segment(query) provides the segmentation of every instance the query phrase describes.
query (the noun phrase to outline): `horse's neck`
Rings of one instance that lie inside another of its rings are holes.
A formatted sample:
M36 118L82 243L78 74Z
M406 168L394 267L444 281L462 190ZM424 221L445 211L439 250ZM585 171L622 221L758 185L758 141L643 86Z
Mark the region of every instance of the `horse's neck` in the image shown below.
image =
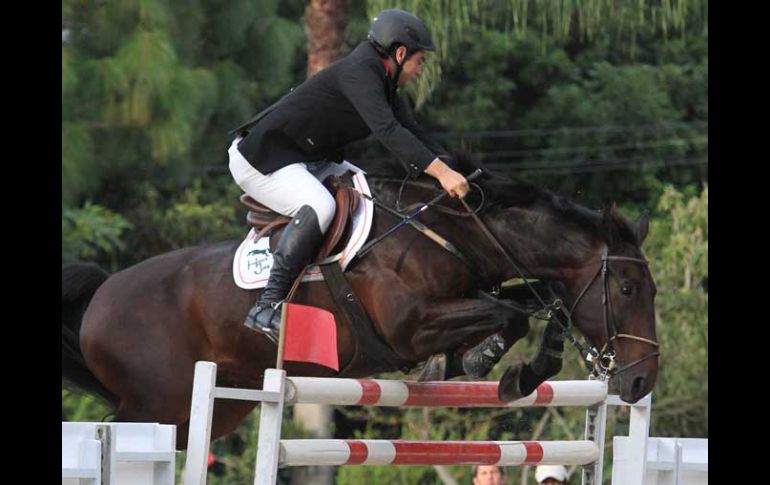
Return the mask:
M571 269L582 266L584 262L592 257L598 242L593 234L577 229L572 225L566 225L550 218L548 214L527 208L513 208L486 218L490 230L497 235L501 242L509 251L527 277L562 280ZM520 276L498 249L493 263L506 271L502 278L508 279Z
M576 228L574 224L567 225L554 219L541 209L513 208L494 214L481 214L481 218L498 241L505 247L527 277L546 279L562 279L567 271L582 265L595 251L597 244L594 236ZM478 271L493 283L521 276L472 218L441 214L438 209L431 209L428 213L421 215L421 219L431 221L427 224L452 243L472 262L477 266ZM371 184L375 196L386 204L394 206L397 197L399 184L394 181L378 180ZM404 193L401 206L405 206L420 200L425 201L432 199L437 193L427 184L423 186L410 183Z

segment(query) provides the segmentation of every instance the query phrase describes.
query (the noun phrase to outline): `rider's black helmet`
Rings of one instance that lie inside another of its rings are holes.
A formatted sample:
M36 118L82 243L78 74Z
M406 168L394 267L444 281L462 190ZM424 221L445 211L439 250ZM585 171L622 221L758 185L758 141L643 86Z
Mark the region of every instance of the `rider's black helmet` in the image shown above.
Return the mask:
M391 50L395 44L401 44L405 46L409 56L419 50L434 51L434 47L429 30L421 20L412 14L400 9L386 9L379 13L374 19L367 37L386 55L392 54Z

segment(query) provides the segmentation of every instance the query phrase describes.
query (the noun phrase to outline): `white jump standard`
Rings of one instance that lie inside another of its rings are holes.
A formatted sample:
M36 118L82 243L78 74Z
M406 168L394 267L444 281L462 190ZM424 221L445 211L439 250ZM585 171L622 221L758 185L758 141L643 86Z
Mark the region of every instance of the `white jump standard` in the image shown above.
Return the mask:
M501 402L497 396L498 382L424 382L366 379L287 377L285 370L268 368L265 373L263 391L216 387L216 364L209 362L197 362L196 366L189 434L185 485L204 485L206 481L205 457L209 448L213 405L216 398L261 401L261 411L255 480L255 485L275 485L278 467L316 465L453 465L496 464L504 466L550 464L583 465L583 485L600 484L604 438L604 419L607 402L607 384L601 380L544 382L531 395L513 402ZM297 403L410 407L486 407L575 406L588 407L586 439L577 441L452 441L444 442L393 440L280 440L283 406Z

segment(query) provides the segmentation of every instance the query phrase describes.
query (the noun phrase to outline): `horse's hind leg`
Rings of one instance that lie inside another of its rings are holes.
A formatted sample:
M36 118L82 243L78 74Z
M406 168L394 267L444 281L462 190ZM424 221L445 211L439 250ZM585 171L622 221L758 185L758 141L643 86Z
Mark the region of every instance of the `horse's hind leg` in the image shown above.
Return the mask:
M142 402L125 400L121 402L116 413L115 422L158 422L162 424L173 424L177 426L176 437L176 446L179 450L187 448L192 385L191 384L184 396L179 396L173 401L162 400L163 403L176 402L173 408L162 404L159 400L147 399ZM219 399L215 401L211 430L211 440L216 439L234 431L247 415L253 410L257 403L249 401L238 401Z
M190 355L185 355L178 350L175 354L172 347L165 345L159 339L155 339L155 351L164 357L160 358L145 351L148 346L134 346L131 352L118 348L119 339L100 336L88 340L88 358L100 366L94 366L95 373L119 399L114 421L123 422L156 422L162 424L180 425L189 419L193 381L194 358ZM164 358L171 354L174 358Z
M240 401L219 399L215 401L211 429L211 439L212 441L229 434L236 430L241 423L256 406L258 403L251 401ZM177 441L176 446L179 451L187 448L189 432L189 420L177 425Z
M161 424L170 424L177 425L177 448L180 442L186 443L186 429L182 429L182 425L189 419L192 389L192 380L180 379L176 381L170 379L164 386L154 386L145 381L143 384L121 389L123 391L120 402L115 415L115 421L122 422L157 422Z

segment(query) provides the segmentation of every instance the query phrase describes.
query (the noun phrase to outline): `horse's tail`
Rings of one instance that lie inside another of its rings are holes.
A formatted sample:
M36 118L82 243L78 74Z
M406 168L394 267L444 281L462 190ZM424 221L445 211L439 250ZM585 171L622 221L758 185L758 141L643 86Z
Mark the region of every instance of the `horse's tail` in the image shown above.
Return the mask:
M94 263L75 263L62 266L62 385L68 387L74 385L105 400L111 404L115 403L116 397L100 383L87 366L82 354L79 341L81 322L84 314L95 292L110 275Z

